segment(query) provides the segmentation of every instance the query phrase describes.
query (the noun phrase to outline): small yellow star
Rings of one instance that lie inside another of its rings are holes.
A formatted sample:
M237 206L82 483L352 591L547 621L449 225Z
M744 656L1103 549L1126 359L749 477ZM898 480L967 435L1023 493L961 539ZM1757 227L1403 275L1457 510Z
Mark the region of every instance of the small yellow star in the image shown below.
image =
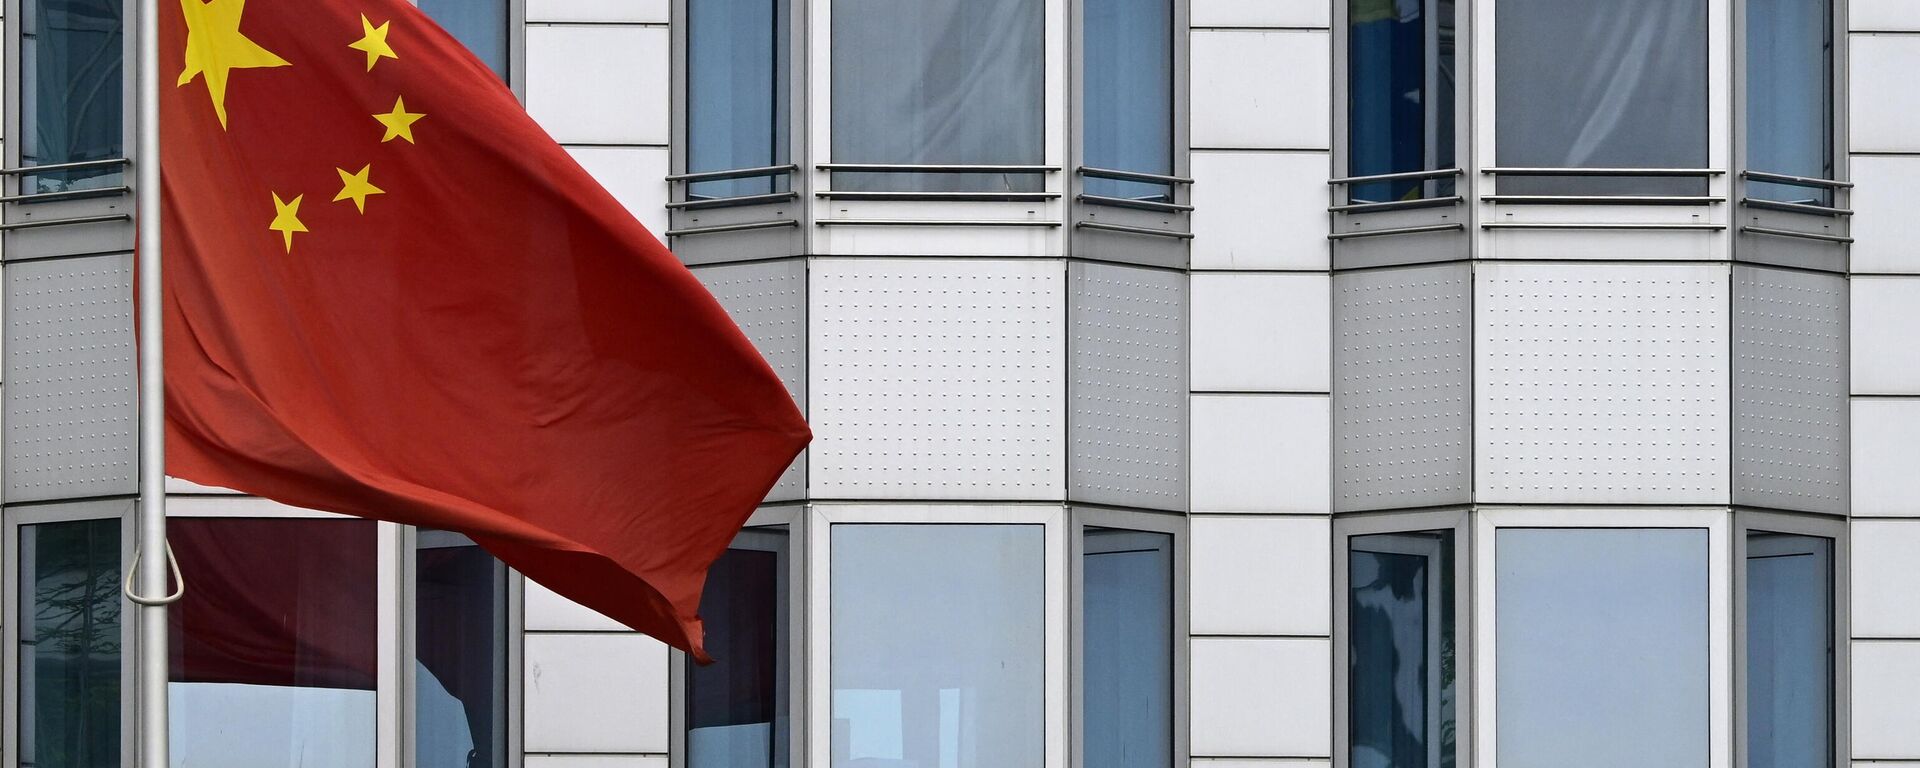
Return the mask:
M415 143L411 130L412 124L427 115L423 113L410 113L406 111L403 98L397 97L392 113L376 114L372 116L386 127L386 131L382 139L382 143L390 141L397 137L405 139L408 143Z
M363 26L363 38L348 45L352 48L366 52L367 70L371 71L380 58L399 58L386 39L389 31L391 21L385 22L375 28L363 13L360 18Z
M272 193L276 215L269 227L270 230L281 232L287 253L291 252L293 236L296 232L304 233L310 231L298 218L298 210L304 195L297 196L290 202L284 202L276 193Z
M360 213L364 214L366 198L372 195L385 194L385 191L371 184L369 180L370 164L365 166L356 173L351 173L344 169L335 168L344 186L332 201L337 202L351 199Z

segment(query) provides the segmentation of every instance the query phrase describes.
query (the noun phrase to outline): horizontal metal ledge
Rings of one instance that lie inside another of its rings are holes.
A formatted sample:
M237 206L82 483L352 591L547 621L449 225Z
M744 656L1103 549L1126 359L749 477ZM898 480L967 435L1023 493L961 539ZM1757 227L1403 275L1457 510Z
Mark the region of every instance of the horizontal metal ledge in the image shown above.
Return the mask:
M1332 213L1345 213L1352 214L1451 206L1462 203L1465 198L1455 195L1451 196L1408 200L1348 204L1331 206L1327 210Z
M1328 184L1333 186L1402 180L1441 178L1461 176L1464 172L1458 168L1405 172L1336 178L1329 180Z
M1656 231L1667 230L1690 231L1714 231L1727 229L1727 225L1715 223L1581 223L1546 222L1535 223L1523 222L1489 222L1479 225L1484 229L1494 230L1505 229L1566 230L1641 230Z
M787 219L782 220L718 225L677 229L669 229L665 234L669 237L691 236L729 232L747 231L799 226L796 220Z
M905 201L991 201L1036 202L1059 198L1062 194L1055 192L971 192L893 191L869 191L823 190L815 193L816 197L824 199L886 200Z
M1839 244L1850 244L1854 242L1854 238L1843 236L1819 234L1769 228L1744 226L1740 228L1741 232L1759 235L1803 239Z
M1051 173L1060 171L1059 166L1033 165L952 164L886 164L864 163L827 163L816 165L818 170L841 172L956 174L967 173Z
M1724 203L1727 198L1715 196L1660 196L1638 195L1605 196L1597 195L1585 196L1569 195L1486 195L1479 198L1483 202L1501 204L1562 205L1707 205Z
M1191 239L1195 236L1190 232L1162 230L1145 227L1115 224L1092 221L1080 221L1075 223L1076 228L1136 235L1180 239Z
M111 214L107 215L88 216L57 219L33 220L0 224L0 231L6 231L68 225L72 225L118 221L129 221L132 217L128 214Z
M1636 168L1576 168L1497 167L1481 169L1481 173L1489 175L1613 177L1692 177L1725 175L1726 171L1718 169Z
M1169 175L1082 166L1076 169L1081 175L1098 178L1117 180L1180 185L1189 185L1193 183L1192 178Z
M669 209L678 209L693 210L752 205L796 200L797 192L786 192L719 198L710 198L669 202L664 206Z
M20 167L8 169L0 169L0 176L23 175L34 175L51 172L103 168L127 165L131 162L126 158L106 159Z
M1841 189L1846 189L1854 186L1851 182L1755 171L1742 171L1741 177L1750 181L1791 185Z
M1061 222L1049 220L1012 220L904 219L844 218L829 218L815 220L816 226L918 226L941 227L1033 227L1056 228L1061 226Z
M1191 211L1195 208L1191 205L1097 195L1082 194L1075 197L1079 202L1160 212L1179 213Z
M28 203L115 196L131 193L130 187L125 186L109 187L57 191L6 196L0 196L0 203Z
M1741 204L1748 207L1761 209L1803 213L1815 215L1834 217L1852 216L1854 212L1849 209L1843 209L1835 207L1751 198L1741 198Z
M1360 238L1464 230L1465 225L1460 223L1391 228L1375 230L1335 233L1329 234L1327 239L1335 241Z
M690 183L760 177L795 172L800 168L797 164L786 164L748 168L675 174L665 177L667 182L683 182Z

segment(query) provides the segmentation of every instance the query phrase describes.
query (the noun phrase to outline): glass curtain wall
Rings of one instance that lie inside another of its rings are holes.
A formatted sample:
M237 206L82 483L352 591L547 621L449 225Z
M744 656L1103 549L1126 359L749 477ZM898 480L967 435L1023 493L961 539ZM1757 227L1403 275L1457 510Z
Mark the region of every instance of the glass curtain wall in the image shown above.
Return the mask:
M1453 768L1457 761L1454 535L1450 530L1353 536L1348 543L1348 595L1349 765L1359 768Z
M788 535L784 529L750 529L742 532L709 571L699 610L706 628L706 648L715 661L707 667L689 663L686 668L686 765L690 768L784 768L791 765L789 683Z
M1833 179L1833 8L1827 0L1746 0L1746 67L1747 87L1746 134L1747 170L1817 179ZM1746 188L1750 198L1825 206L1833 204L1830 187L1753 181Z
M448 532L423 530L416 534L414 578L414 765L418 768L499 768L507 764L506 734L507 700L507 572L505 566L464 536Z
M49 165L124 158L123 62L125 53L123 0L21 0L19 24L20 28L20 152L23 165ZM50 172L23 177L22 193L51 192L116 186L122 183L122 167L111 166Z
M1370 176L1447 169L1455 166L1455 3L1451 0L1349 0L1347 14L1348 176ZM1427 179L1406 179L1349 185L1349 203L1378 203L1454 195L1456 183L1452 176Z
M16 754L19 765L40 768L109 768L121 764L122 623L120 522L118 518L20 525L17 573L20 585L17 696L20 721Z
M1833 541L1828 538L1754 531L1747 535L1745 614L1746 648L1747 768L1831 768L1835 758L1834 678L1835 664Z
M1171 0L1085 0L1083 7L1082 128L1084 164L1090 168L1170 176L1173 172L1173 5ZM1106 177L1090 172L1084 179L1085 195L1165 203L1174 202L1170 183Z
M1082 725L1083 763L1090 768L1159 768L1173 764L1173 664L1173 540L1169 534L1090 527L1084 533L1082 563Z
M418 7L468 48L504 81L509 77L511 15L507 0L418 0Z
M697 0L686 4L687 119L686 144L687 172L694 173L761 168L789 164L789 0ZM689 187L690 200L704 200L786 192L790 187L790 173L784 172L693 182Z

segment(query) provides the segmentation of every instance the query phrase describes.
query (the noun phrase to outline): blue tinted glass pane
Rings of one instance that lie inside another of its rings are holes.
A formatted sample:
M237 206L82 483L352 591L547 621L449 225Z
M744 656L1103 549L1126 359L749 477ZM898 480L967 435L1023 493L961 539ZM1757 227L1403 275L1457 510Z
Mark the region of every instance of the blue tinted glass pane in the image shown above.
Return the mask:
M121 3L116 0L25 0L21 5L22 148L22 162L27 165L47 165L123 157L123 27ZM112 186L121 183L121 168L115 167L55 172L30 177L32 191L53 191Z
M1441 169L1453 166L1454 21L1452 0L1349 0L1348 139L1350 176L1365 176ZM1356 185L1350 190L1350 202L1383 202L1452 194L1452 178L1430 180L1414 179Z
M785 0L689 0L687 7L688 62L687 167L692 172L756 168L787 163L788 89L788 7ZM789 184L785 174L703 182L691 185L690 194L693 199L730 197L786 191Z
M1086 529L1083 560L1083 680L1085 765L1109 768L1162 768L1173 763L1172 728L1173 661L1172 540L1165 534L1094 528Z
M19 577L23 588L19 635L20 765L47 768L107 768L120 765L121 618L119 522L118 518L20 526Z
M508 75L509 57L509 16L507 0L419 0L418 7L461 42L505 81Z
M786 640L786 581L783 577L785 532L748 531L710 568L699 611L706 629L706 650L716 660L709 666L687 666L687 763L690 768L780 768L789 764Z
M1423 532L1353 537L1349 554L1349 603L1350 763L1357 768L1449 768L1455 764L1455 707L1452 532Z
M416 765L420 767L485 768L505 766L505 686L506 682L505 568L484 550L459 535L437 531L420 531L415 570L415 659L416 703L414 720Z
M1169 0L1087 0L1084 4L1083 131L1085 164L1095 168L1172 175L1172 6ZM1171 189L1167 184L1087 177L1084 191L1093 195L1170 202Z
M1701 529L1504 529L1497 532L1496 615L1496 673L1497 761L1504 768L1700 768L1708 763L1709 701L1708 533Z
M1748 166L1751 170L1822 179L1832 178L1831 8L1827 0L1747 0L1747 132ZM1766 183L1750 183L1747 195L1757 198L1824 205L1830 203L1829 189Z
M1748 759L1749 768L1819 768L1833 765L1833 637L1831 541L1823 538L1754 532L1748 535L1746 612L1747 654Z

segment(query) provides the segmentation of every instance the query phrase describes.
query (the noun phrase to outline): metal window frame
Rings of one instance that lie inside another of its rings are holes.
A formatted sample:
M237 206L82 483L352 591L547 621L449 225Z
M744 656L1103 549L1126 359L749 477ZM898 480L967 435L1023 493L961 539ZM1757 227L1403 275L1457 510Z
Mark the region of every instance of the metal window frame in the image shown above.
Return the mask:
M417 559L420 529L413 526L398 526L397 579L400 591L398 613L400 651L398 680L400 687L396 716L399 722L397 744L403 765L413 764L417 749L415 713L417 709L418 680L412 668L418 656L417 641ZM523 616L524 576L495 559L495 566L503 577L502 588L504 675L504 765L508 768L519 768L525 763L520 739L523 727L521 669L525 634ZM441 532L466 537L457 533Z
M1138 180L1163 180L1173 197L1169 203L1143 203L1088 195L1085 190L1089 171L1104 170L1089 167L1085 159L1085 42L1084 25L1086 0L1069 0L1066 69L1069 174L1063 174L1070 226L1063 231L1069 255L1083 258L1182 269L1188 265L1192 232L1190 68L1190 0L1165 0L1171 7L1170 52L1171 172L1165 175L1138 173Z
M1070 682L1068 703L1071 726L1069 750L1070 768L1102 768L1085 765L1084 646L1084 565L1086 528L1092 527L1164 534L1170 536L1172 593L1171 641L1172 657L1172 756L1174 765L1187 765L1190 759L1190 729L1188 723L1191 694L1189 680L1189 614L1188 519L1186 514L1076 505L1068 508L1069 546L1067 571L1069 583Z
M1470 767L1476 750L1475 699L1474 594L1473 528L1469 508L1458 507L1410 512L1372 512L1336 515L1332 524L1332 594L1333 618L1331 639L1333 671L1332 768L1351 768L1351 696L1349 608L1348 600L1351 538L1379 534L1414 533L1445 530L1453 532L1455 629L1455 766Z
M1824 538L1831 542L1831 614L1830 639L1834 647L1831 697L1832 767L1848 766L1851 760L1850 737L1850 529L1846 518L1819 514L1747 509L1736 509L1733 514L1732 544L1733 580L1733 700L1736 713L1733 737L1734 767L1748 767L1747 737L1750 713L1746 705L1747 689L1747 536L1755 531Z
M1740 223L1733 244L1733 260L1842 273L1849 271L1851 202L1849 69L1850 63L1849 0L1830 0L1829 88L1831 96L1828 119L1832 178L1828 179L1832 201L1828 206L1798 205L1748 197L1749 173L1773 175L1768 169L1750 167L1748 149L1748 48L1746 44L1749 0L1731 0L1733 53L1732 168L1737 169L1732 186L1736 220Z

